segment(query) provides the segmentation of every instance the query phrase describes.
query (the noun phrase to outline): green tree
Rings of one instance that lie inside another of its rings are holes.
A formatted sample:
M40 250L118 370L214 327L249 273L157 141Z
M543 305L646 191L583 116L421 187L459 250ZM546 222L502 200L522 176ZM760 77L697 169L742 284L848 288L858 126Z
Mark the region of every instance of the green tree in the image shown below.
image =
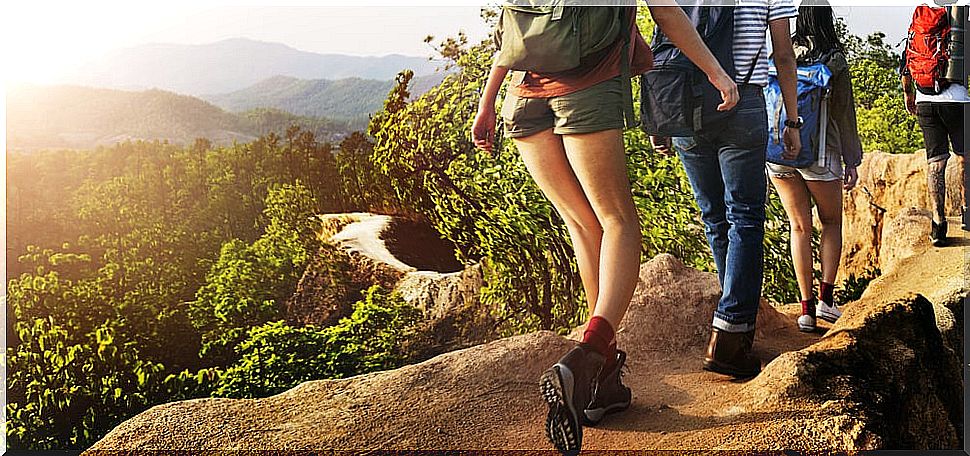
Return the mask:
M865 39L847 33L847 28L844 22L840 20L837 25L846 37L846 47L856 104L858 127L864 150L894 153L910 153L923 147L922 136L916 117L909 114L906 110L898 71L901 63L901 55L893 50L892 46L885 42L885 34L878 32L871 34Z
M311 217L317 213L317 205L308 189L298 182L294 185L285 184L270 190L266 198L265 216L269 221L263 235L251 244L235 239L224 244L217 261L208 272L206 282L197 292L196 299L190 304L192 323L203 332L202 353L221 366L233 359L232 349L244 336L247 328L265 323L281 316L281 304L293 291L311 254L316 251L317 243Z

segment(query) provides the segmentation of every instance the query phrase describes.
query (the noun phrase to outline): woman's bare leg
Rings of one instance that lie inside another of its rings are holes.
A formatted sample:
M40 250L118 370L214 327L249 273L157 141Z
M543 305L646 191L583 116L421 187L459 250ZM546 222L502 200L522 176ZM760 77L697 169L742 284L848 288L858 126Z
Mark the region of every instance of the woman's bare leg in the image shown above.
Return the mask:
M554 134L551 129L530 136L513 140L529 172L543 193L551 202L565 222L573 245L581 278L586 294L591 316L599 294L600 253L603 230L579 182L568 161L561 136Z
M632 197L625 156L621 129L612 129L593 133L566 135L562 138L568 160L602 229L599 271L599 292L592 315L601 317L608 321L614 328L618 327L629 305L638 280L641 244L641 234L638 216Z
M813 269L811 235L812 231L812 219L810 194L805 182L798 173L794 171L791 175L781 178L772 176L771 181L777 190L789 220L791 229L791 248L793 263L801 297L804 302L813 299Z
M831 284L835 283L841 258L842 246L842 199L843 193L841 180L834 181L806 181L806 185L815 202L822 227L820 245L820 260L822 268L822 281Z

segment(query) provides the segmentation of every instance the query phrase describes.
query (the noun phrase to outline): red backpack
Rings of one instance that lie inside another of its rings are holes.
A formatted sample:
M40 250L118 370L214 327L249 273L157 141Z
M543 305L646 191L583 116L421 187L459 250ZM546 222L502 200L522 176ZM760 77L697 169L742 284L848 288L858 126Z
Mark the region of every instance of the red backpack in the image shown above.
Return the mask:
M947 8L934 8L924 4L916 7L908 33L908 41L906 51L907 68L920 92L931 95L940 93L949 84L945 77L948 54L948 44L950 28Z

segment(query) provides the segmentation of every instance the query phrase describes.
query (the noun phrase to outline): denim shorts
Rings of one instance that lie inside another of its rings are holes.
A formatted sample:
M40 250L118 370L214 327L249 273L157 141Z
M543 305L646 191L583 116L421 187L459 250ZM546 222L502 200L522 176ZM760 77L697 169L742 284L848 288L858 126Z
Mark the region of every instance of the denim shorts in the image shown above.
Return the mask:
M561 135L589 133L607 130L624 128L624 100L621 76L598 83L585 89L565 95L547 98L524 98L508 93L504 99L501 113L504 123L506 136L513 138L523 138L551 128L555 134Z
M796 168L784 165L775 164L770 162L766 164L768 173L771 177L782 179L793 177L795 173L800 174L803 180L808 181L835 181L843 178L844 170L841 161L836 158L828 159L828 166L817 163L805 168Z

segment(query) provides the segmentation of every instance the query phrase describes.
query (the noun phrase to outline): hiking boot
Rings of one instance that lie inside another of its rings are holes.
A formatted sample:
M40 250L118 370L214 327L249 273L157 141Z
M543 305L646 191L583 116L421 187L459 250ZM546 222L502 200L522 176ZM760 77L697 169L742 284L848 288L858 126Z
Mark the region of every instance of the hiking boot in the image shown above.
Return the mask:
M540 380L540 392L548 404L549 410L546 421L546 435L559 452L571 456L578 454L582 443L582 429L583 411L590 402L593 385L599 375L605 360L603 356L586 344L581 343L571 350L552 367L543 373Z
M754 330L743 333L730 333L713 328L702 369L738 378L748 378L756 376L761 371L761 364L759 359L751 354L751 349L755 334Z
M626 410L630 405L632 396L630 388L622 384L621 378L624 372L626 353L617 349L615 366L609 372L603 371L595 383L592 394L592 399L584 411L586 425L596 425L608 414Z
M842 313L836 304L830 304L824 301L819 301L816 309L815 316L833 324L841 317Z
M941 247L946 245L947 229L947 223L945 220L940 223L932 222L931 229L931 237L932 245L936 247Z

